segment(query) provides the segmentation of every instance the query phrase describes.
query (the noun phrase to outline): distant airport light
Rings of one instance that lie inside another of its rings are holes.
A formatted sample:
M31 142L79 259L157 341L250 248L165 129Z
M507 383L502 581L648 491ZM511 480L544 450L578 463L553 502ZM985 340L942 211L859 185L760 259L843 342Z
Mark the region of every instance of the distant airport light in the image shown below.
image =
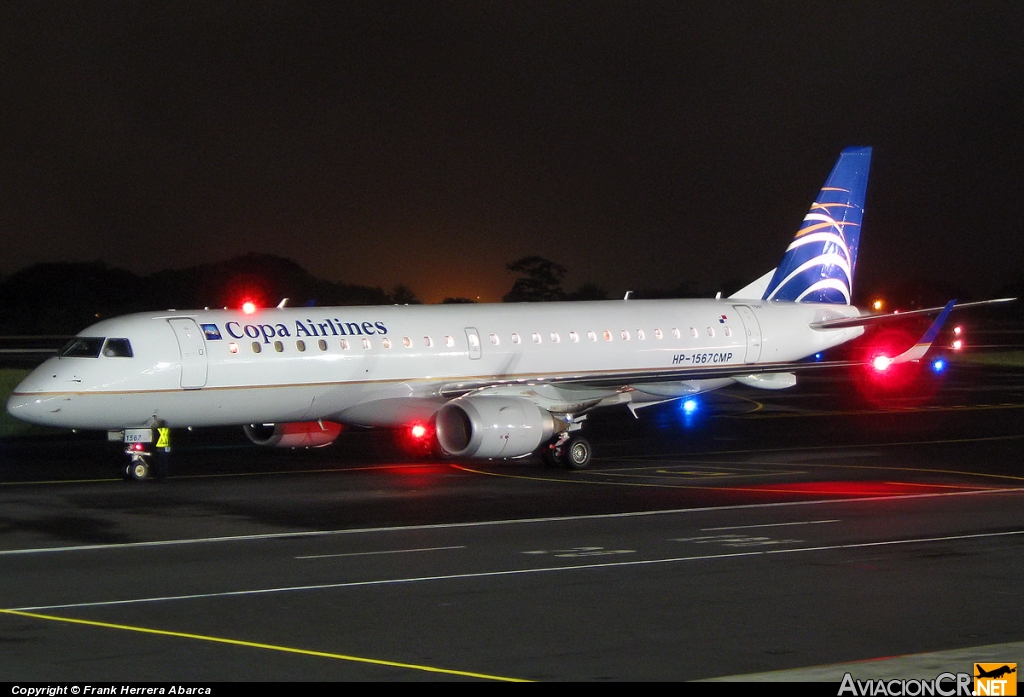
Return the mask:
M958 351L962 349L964 344L962 340L958 338L952 342L951 347L954 350Z
M875 299L872 304L872 308L876 311L881 311L884 307L884 301L881 299Z
M242 311L246 314L252 314L256 312L257 307L255 303L251 301L245 301L242 305Z
M956 335L960 335L962 332L962 327L960 326L955 326L953 329L953 333Z
M872 365L876 371L881 372L887 371L892 363L892 359L884 355L880 355L875 358Z

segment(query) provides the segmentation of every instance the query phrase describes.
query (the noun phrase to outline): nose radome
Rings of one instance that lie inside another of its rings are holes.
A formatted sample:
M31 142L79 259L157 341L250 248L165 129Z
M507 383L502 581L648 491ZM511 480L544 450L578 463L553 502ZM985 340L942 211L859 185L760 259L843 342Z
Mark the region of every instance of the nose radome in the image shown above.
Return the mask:
M23 421L34 423L44 423L40 420L47 407L43 403L45 399L45 393L53 389L53 384L58 381L54 376L54 371L44 364L25 377L13 390L6 403L6 410L10 415Z

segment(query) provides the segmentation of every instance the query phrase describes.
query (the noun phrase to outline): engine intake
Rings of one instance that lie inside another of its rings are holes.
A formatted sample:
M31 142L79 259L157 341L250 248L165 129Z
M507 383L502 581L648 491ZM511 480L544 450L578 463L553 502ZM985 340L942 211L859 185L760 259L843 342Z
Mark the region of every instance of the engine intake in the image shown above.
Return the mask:
M554 435L555 423L550 413L527 400L518 398L493 396L461 397L444 405L436 415L436 434L438 442L447 453L456 456L488 458L513 458L529 454Z
M250 424L243 426L246 435L254 443L264 446L286 448L302 448L321 447L331 444L339 435L342 427L339 423L324 421L296 422L277 424Z

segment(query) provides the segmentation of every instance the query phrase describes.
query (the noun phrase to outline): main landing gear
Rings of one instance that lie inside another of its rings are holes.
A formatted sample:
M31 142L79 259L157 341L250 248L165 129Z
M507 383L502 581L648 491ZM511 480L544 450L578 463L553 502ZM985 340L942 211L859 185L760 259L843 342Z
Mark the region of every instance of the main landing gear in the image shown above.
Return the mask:
M585 469L590 463L593 450L589 441L577 433L571 433L567 431L561 434L553 441L542 446L540 450L540 455L544 463L549 466L561 466L573 470Z

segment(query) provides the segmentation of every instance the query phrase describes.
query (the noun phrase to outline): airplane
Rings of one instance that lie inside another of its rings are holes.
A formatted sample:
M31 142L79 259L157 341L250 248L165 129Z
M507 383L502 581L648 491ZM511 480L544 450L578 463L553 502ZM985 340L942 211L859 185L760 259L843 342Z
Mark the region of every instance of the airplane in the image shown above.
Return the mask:
M516 458L538 454L546 461L581 470L591 462L592 446L580 431L590 411L624 403L633 411L737 383L761 389L783 389L796 384L796 373L840 362L812 363L805 358L860 337L866 326L915 314L865 314L850 303L871 154L870 147L844 149L778 266L728 298L575 302L347 307L257 308L141 313L104 320L86 328L58 353L29 374L9 396L7 411L31 424L108 431L112 440L123 440L129 460L122 473L131 480L151 477L154 440L160 445L162 429L240 425L253 443L279 447L319 447L335 441L344 425L409 428L418 435L429 434L446 456L473 458ZM955 303L916 312L940 315L917 345L876 367L922 359Z
M1012 668L1008 665L1004 665L991 671L986 671L980 667L980 665L976 664L978 673L975 677L978 678L990 678L999 679L1006 675L1011 674L1016 672L1016 667Z

